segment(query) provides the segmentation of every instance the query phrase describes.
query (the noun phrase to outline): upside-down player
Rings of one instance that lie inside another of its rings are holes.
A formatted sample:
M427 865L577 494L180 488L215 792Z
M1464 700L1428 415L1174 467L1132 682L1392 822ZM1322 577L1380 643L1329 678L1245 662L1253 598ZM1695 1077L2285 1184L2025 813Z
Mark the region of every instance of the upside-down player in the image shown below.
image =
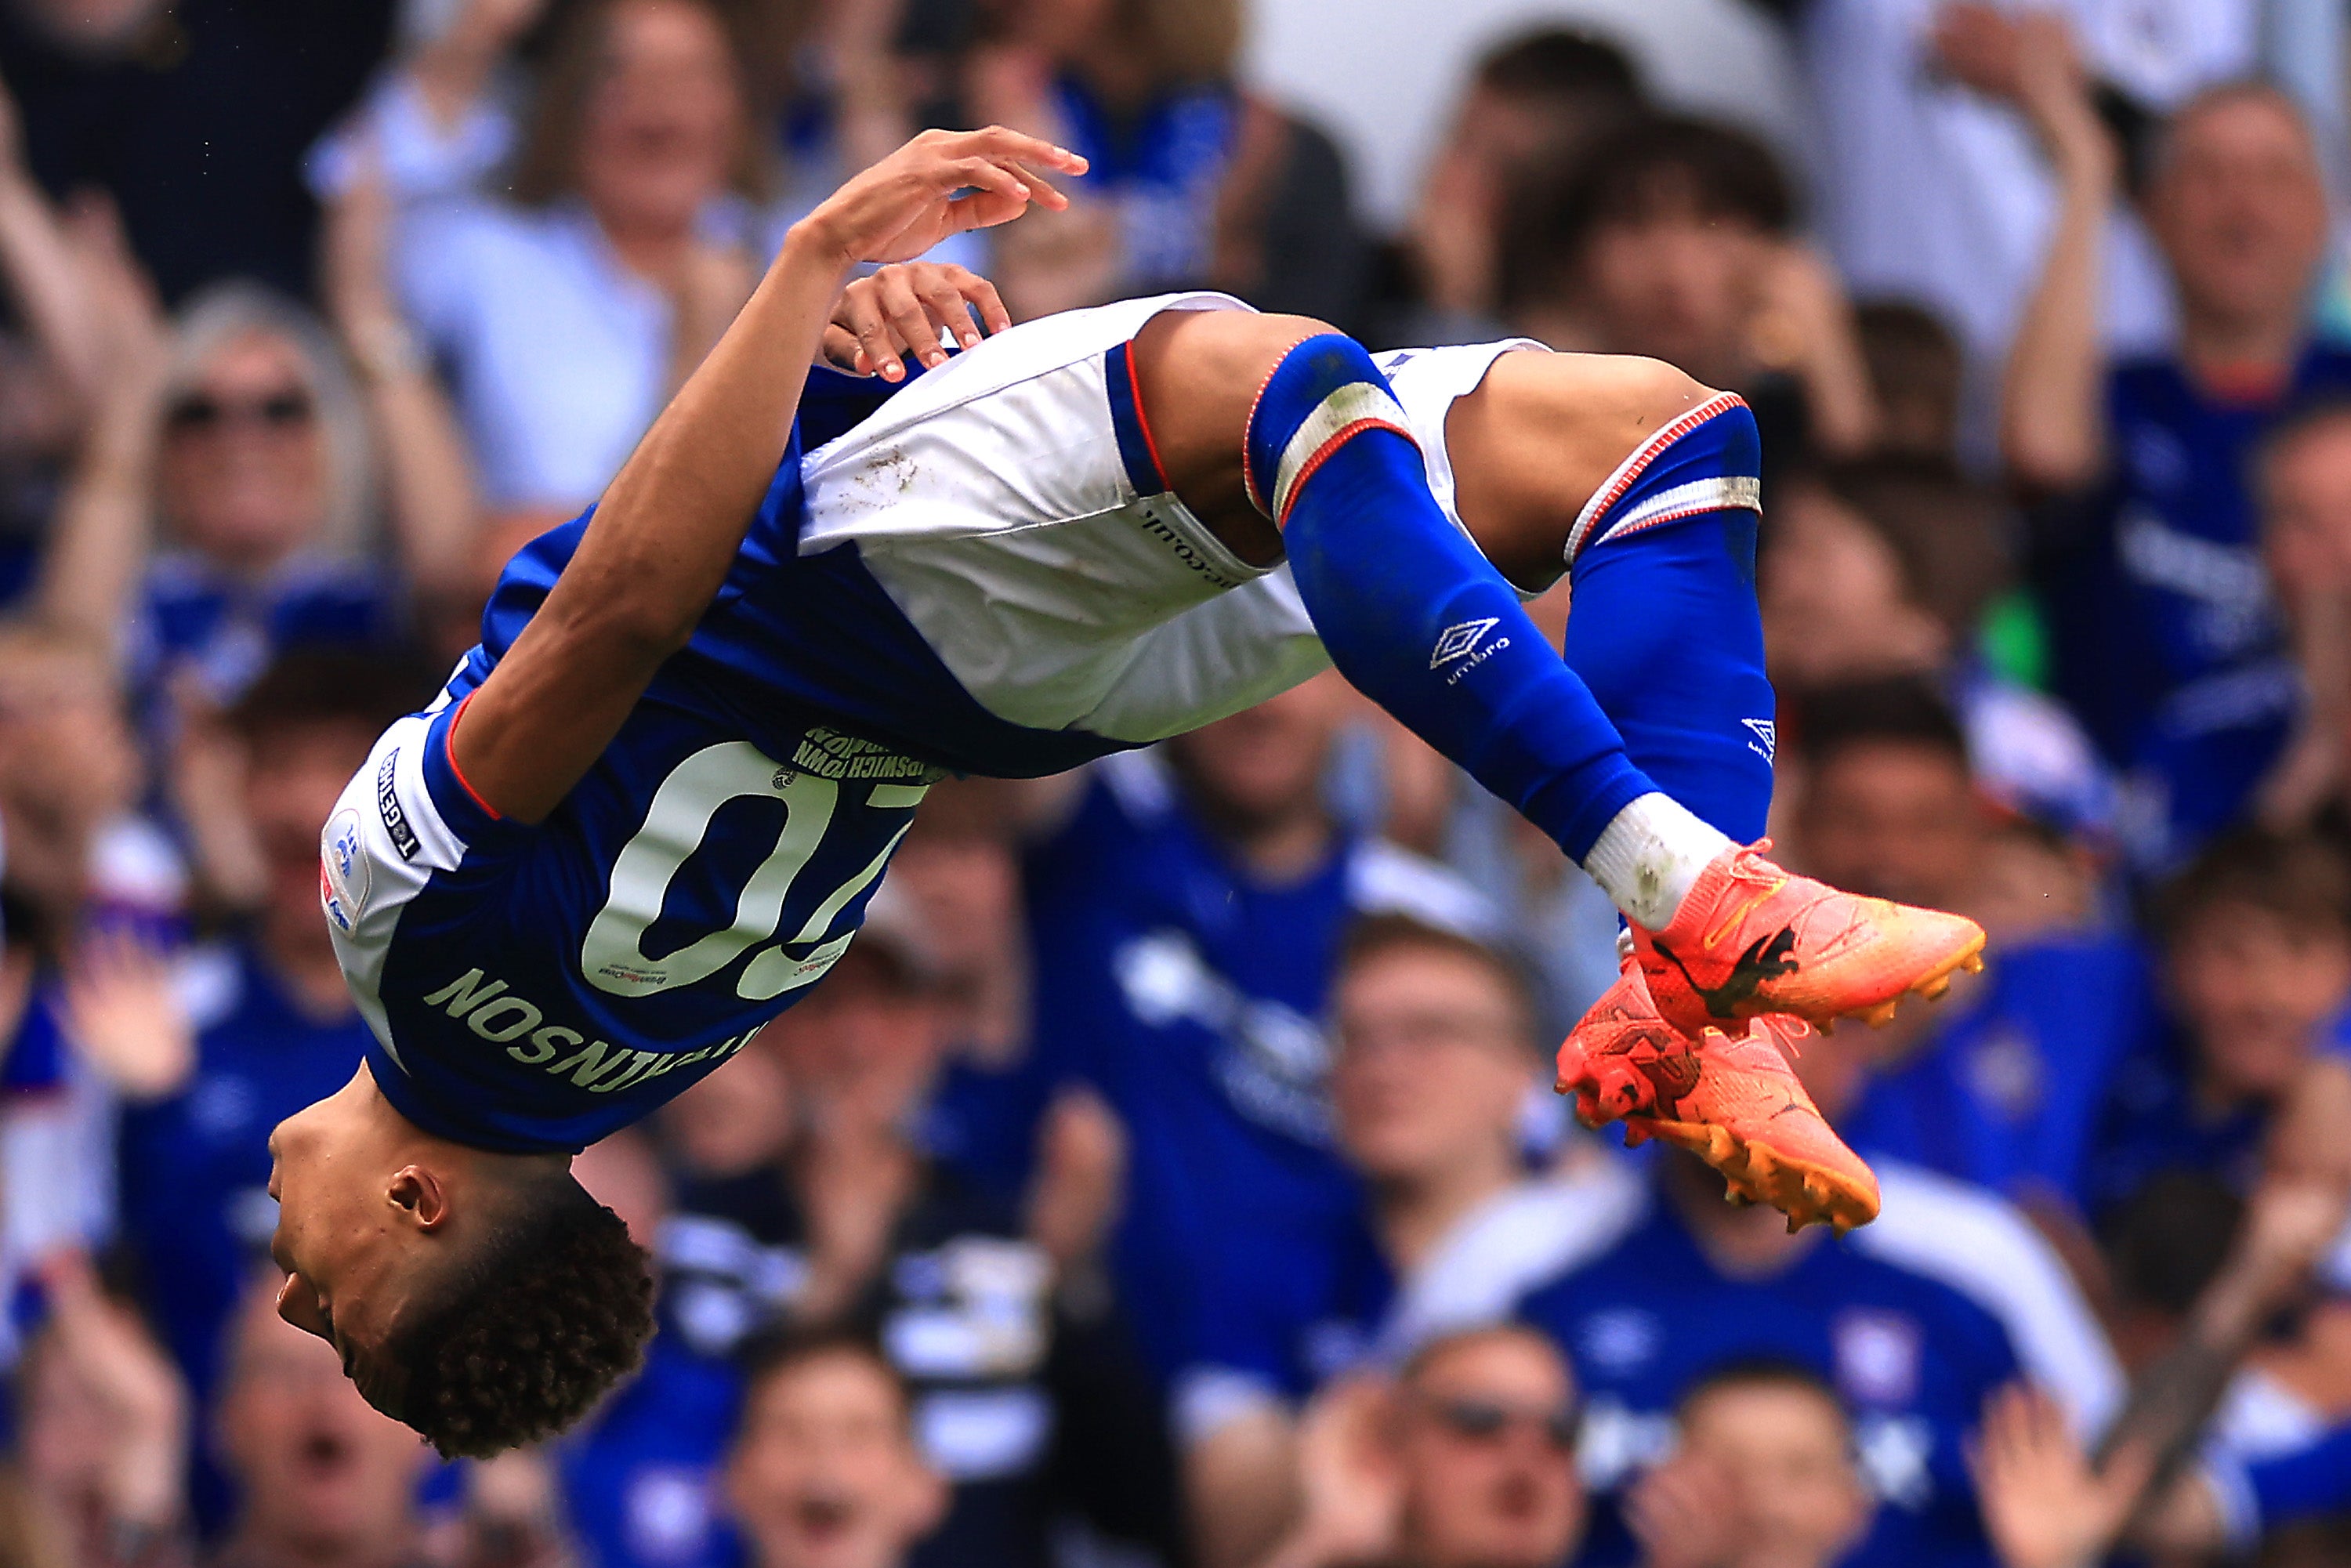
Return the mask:
M1771 796L1771 705L1751 583L1757 435L1744 405L1652 361L1462 348L1372 357L1314 322L1258 315L1217 294L1131 301L1005 329L992 289L958 269L889 270L840 303L879 380L810 371L852 263L916 256L946 233L1010 218L1081 162L1042 142L998 131L926 134L849 183L796 227L750 302L590 513L518 553L485 612L484 638L433 706L392 727L325 828L322 891L340 957L378 1043L348 1085L274 1134L283 1313L335 1342L364 1394L449 1453L487 1453L560 1428L633 1364L651 1325L645 1259L568 1173L572 1152L650 1112L735 1051L840 955L926 786L945 770L1035 777L1198 727L1331 664L1554 838L1627 915L1637 961L1561 1050L1561 1082L1591 1120L1617 1116L1700 1150L1743 1195L1843 1227L1875 1215L1876 1184L1806 1101L1774 1041L1808 1020L1886 1012L1906 989L1935 994L1983 941L1970 921L1850 896L1782 872L1750 850ZM1520 608L1566 570L1576 595L1562 663ZM943 326L967 348L943 365Z

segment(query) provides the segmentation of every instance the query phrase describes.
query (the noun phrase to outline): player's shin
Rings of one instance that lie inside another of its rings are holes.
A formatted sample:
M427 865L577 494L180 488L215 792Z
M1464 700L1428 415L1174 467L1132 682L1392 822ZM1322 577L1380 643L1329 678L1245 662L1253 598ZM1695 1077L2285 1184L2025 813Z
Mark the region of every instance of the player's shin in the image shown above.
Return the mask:
M1633 918L1661 925L1700 868L1729 841L1667 799L1627 758L1622 738L1586 687L1527 618L1516 591L1437 505L1419 455L1384 380L1360 345L1332 333L1298 344L1270 376L1249 422L1247 462L1252 497L1282 530L1294 580L1334 664L1352 683L1562 844Z

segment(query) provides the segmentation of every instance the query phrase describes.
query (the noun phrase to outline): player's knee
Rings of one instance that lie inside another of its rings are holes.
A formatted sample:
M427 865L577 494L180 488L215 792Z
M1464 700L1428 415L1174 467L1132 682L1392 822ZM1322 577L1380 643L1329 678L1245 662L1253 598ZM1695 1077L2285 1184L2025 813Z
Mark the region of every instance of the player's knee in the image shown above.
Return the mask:
M1681 414L1719 396L1719 392L1674 365L1662 361L1636 356L1621 356L1605 361L1605 391L1626 423L1652 430L1664 426Z
M1290 349L1307 339L1336 330L1312 318L1233 310L1165 311L1147 324L1136 340L1137 370L1144 377L1146 394L1153 380L1165 382L1174 396L1188 402L1207 399L1248 401Z
M1136 335L1132 352L1141 401L1168 478L1187 499L1218 495L1222 486L1237 481L1236 464L1258 393L1287 354L1301 341L1332 332L1327 324L1310 318L1218 310L1161 312Z

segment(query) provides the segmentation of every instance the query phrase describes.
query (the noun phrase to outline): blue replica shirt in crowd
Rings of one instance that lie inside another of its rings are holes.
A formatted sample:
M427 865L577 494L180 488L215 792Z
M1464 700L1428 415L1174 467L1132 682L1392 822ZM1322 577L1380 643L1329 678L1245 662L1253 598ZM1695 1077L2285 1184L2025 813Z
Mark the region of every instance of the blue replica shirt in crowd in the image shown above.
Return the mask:
M388 645L400 632L400 593L391 573L371 563L298 557L259 582L242 580L185 552L163 555L150 570L131 653L133 681L146 691L174 668L192 667L216 701L231 702L287 647L298 645Z
M1369 1365L1393 1370L1433 1338L1473 1325L1506 1321L1526 1291L1593 1249L1596 1237L1610 1233L1610 1212L1640 1180L1632 1160L1608 1160L1568 1176L1524 1179L1470 1207L1400 1276L1375 1230L1374 1211L1363 1205L1338 1224L1290 1234L1264 1248L1232 1249L1213 1259L1217 1306L1203 1326L1200 1361L1179 1375L1171 1405L1180 1438L1187 1442L1207 1436L1228 1414L1261 1403L1300 1405L1330 1380Z
M1118 214L1124 287L1136 291L1181 287L1210 274L1217 199L1238 138L1241 107L1230 89L1213 85L1183 86L1158 97L1137 112L1113 112L1074 76L1056 83L1056 98L1073 148L1089 158L1089 183Z
M1995 950L1986 976L1947 1012L1936 1014L1929 1032L1907 1054L1872 1076L1858 1105L1837 1119L1840 1131L1855 1148L1903 1160L2019 1197L2046 1196L2079 1203L2090 1145L2115 1071L2149 1029L2154 1003L2144 956L2135 943L2116 936L2056 935Z
M2241 1489L2222 1483L2216 1488L2241 1546L2250 1550L2259 1533L2351 1509L2351 1425L2337 1427L2307 1447L2243 1466Z
M1111 1253L1119 1299L1134 1319L1142 1350L1166 1376L1199 1359L1201 1325L1217 1306L1210 1281L1250 1259L1279 1267L1289 1238L1346 1223L1357 1205L1356 1186L1333 1152L1326 1091L1328 1048L1322 1019L1329 977L1345 927L1363 912L1403 907L1458 929L1484 920L1483 902L1443 871L1385 846L1342 834L1316 870L1280 885L1259 881L1235 863L1183 804L1164 763L1145 754L1105 761L1069 827L1029 856L1027 881L1037 974L1036 1048L1052 1078L1083 1080L1098 1089L1127 1128L1127 1200Z
M643 1369L598 1410L590 1424L557 1445L557 1463L566 1520L593 1568L736 1568L743 1557L727 1521L722 1479L727 1448L737 1425L741 1396L740 1376L729 1363L698 1355L664 1333L650 1343Z
M2199 388L2174 360L2124 362L2111 373L2105 394L2114 473L2092 504L2090 526L2045 567L2043 583L2050 612L2055 685L2126 782L2125 833L2137 860L2152 869L2178 861L2233 819L2278 754L2300 708L2301 682L2287 650L2258 546L2259 528L2247 467L2263 434L2296 405L2351 390L2351 352L2315 344L2305 351L2282 395L2256 401L2229 401Z
M2217 1178L2241 1192L2250 1192L2259 1177L2263 1140L2270 1120L2266 1108L2253 1104L2218 1108L2203 1103L2195 1091L2191 1045L2177 1026L2158 1022L2118 1065L2100 1115L2085 1168L2085 1205L2093 1220L2105 1218L2165 1173L2186 1172Z
M1562 1277L1526 1296L1520 1316L1556 1339L1574 1364L1587 1408L1580 1461L1603 1503L1583 1561L1603 1565L1633 1562L1634 1545L1613 1505L1617 1490L1671 1450L1674 1406L1708 1373L1746 1361L1796 1362L1834 1387L1853 1415L1857 1461L1880 1506L1867 1537L1847 1563L1898 1568L1994 1563L1975 1509L1964 1447L1987 1396L2027 1365L2086 1431L2111 1412L2121 1383L2110 1352L2060 1264L2020 1216L1988 1195L1889 1163L1879 1167L1886 1202L1880 1221L1839 1240L1823 1236L1792 1255L1776 1275L1732 1277L1711 1263L1674 1207L1647 1182L1617 1204L1614 1232Z

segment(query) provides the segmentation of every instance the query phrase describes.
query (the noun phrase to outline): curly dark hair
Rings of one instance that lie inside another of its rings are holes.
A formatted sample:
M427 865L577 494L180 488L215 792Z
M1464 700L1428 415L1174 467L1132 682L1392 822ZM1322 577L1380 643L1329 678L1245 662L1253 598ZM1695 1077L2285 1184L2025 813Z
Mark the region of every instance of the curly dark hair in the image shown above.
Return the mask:
M446 1458L484 1458L551 1436L577 1420L616 1383L637 1368L654 1326L650 1255L631 1239L622 1221L566 1174L523 1202L395 1333L388 1352L408 1375L397 1415Z

